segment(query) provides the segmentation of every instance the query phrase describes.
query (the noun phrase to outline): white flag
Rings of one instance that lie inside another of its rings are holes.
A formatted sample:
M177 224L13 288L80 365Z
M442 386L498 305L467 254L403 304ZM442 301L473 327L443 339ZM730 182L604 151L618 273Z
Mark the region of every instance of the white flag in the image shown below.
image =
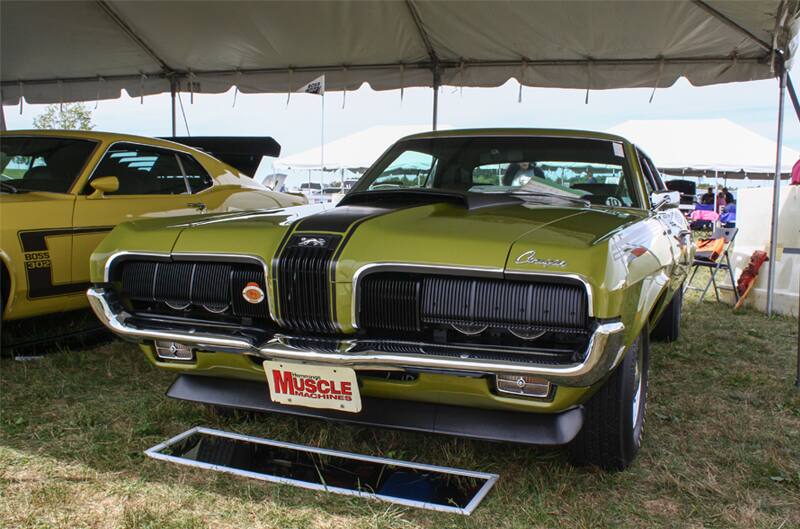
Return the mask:
M322 75L298 89L296 92L301 93L306 93L318 95L323 95L325 91L325 77L326 76Z

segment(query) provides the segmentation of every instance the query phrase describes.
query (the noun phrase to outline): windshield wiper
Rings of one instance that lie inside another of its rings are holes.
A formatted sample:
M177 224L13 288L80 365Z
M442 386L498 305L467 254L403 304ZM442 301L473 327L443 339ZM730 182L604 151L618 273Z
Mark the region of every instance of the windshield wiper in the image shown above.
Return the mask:
M0 182L0 192L4 192L12 194L16 194L21 193L26 191L22 190L21 190L10 184L6 182Z
M580 203L588 207L591 206L591 202L583 197L574 197L562 194L539 191L512 191L511 195L537 196L561 199L567 201Z

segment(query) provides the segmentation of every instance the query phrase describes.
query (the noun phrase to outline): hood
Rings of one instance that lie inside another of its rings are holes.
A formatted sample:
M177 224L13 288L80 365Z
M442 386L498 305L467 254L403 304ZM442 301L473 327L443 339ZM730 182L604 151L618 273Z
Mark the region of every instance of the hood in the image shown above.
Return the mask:
M269 261L289 233L338 235L342 242L337 252L336 281L348 282L363 264L379 262L471 267L503 270L518 245L540 244L573 252L582 252L595 246L612 232L637 218L635 214L578 206L565 201L517 200L500 200L497 205L483 204L479 207L468 207L452 200L427 197L423 199L398 200L395 196L392 201L360 202L324 209L319 205L232 214L208 215L171 223L170 228L179 230L172 252L209 252L260 255ZM131 224L144 225L154 221L140 221Z
M337 266L337 281L347 281L363 263L378 262L473 267L499 270L506 269L517 247L534 243L554 249L559 248L561 254L585 254L597 247L605 251L601 244L609 235L637 218L633 214L593 209L586 207L562 206L526 201L519 203L474 209L470 209L450 203L437 203L399 209L381 214L364 222L348 237Z
M278 244L293 222L301 218L322 211L321 206L299 206L287 208L212 214L198 214L190 216L157 218L142 218L118 224L109 236L104 239L92 254L90 266L93 278L103 277L102 271L106 261L112 254L120 252L165 254L182 252L204 254L237 254L267 257L276 251Z

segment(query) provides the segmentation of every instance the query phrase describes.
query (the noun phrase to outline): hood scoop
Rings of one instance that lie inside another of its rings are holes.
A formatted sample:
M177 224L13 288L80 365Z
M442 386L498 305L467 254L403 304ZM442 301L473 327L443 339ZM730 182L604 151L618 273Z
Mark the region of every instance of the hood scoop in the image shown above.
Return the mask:
M513 205L518 205L524 202L521 197L505 194L464 193L438 190L404 189L402 190L389 190L352 192L348 194L338 203L337 207L353 205L364 205L376 207L389 207L421 205L444 202L460 206L470 210L475 210L490 207Z

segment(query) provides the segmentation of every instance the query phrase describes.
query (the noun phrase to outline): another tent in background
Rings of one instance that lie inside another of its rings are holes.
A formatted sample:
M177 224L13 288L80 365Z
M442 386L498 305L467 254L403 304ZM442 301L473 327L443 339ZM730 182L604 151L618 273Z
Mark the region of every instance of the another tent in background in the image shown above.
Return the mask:
M357 172L362 172L381 156L385 150L398 140L405 136L430 130L430 125L375 126L324 144L324 162L326 170L334 170L347 169ZM274 164L278 167L296 170L301 169L320 169L321 147L317 147L278 159ZM452 129L447 125L439 125L439 129Z
M654 161L661 171L678 176L699 176L714 177L716 171L719 177L728 179L743 178L771 180L775 170L776 142L727 119L699 119L695 120L636 120L626 121L611 128L607 132L623 136L641 147ZM783 146L781 160L781 173L788 177L793 165L800 157L800 152Z

